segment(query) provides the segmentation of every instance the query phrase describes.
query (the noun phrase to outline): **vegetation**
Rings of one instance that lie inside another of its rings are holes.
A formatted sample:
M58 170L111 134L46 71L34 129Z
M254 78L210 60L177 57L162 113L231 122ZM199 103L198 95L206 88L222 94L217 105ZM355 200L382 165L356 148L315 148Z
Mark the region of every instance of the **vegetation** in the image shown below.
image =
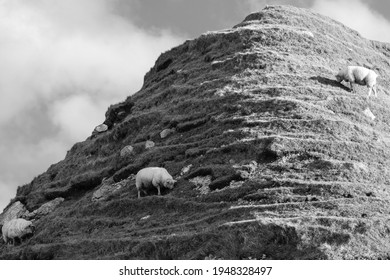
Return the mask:
M17 197L31 211L53 198L61 196L67 198L54 212L36 221L36 235L16 248L0 244L0 258L5 259L356 259L388 259L390 246L389 198L390 119L388 91L390 84L389 45L364 39L356 32L330 19L303 9L270 6L262 11L251 15L232 29L208 33L163 53L145 77L142 89L119 104L110 106L106 114L107 132L92 135L85 141L74 145L63 161L53 165L29 184L18 188ZM147 166L163 166L178 180L174 190L163 189L161 198L154 193L138 200L133 179L129 185L100 202L92 202L91 198L104 178L117 183ZM334 75L345 64L360 65L371 64L381 77L379 98L366 100L366 87L357 87L357 93L348 92L348 88L335 82ZM133 153L124 157L120 155L121 148L129 145L133 146ZM162 139L158 133L167 128L175 128L175 132ZM202 193L193 179L210 183ZM373 121L362 113L368 107L376 117ZM144 146L148 139L156 144L151 149Z

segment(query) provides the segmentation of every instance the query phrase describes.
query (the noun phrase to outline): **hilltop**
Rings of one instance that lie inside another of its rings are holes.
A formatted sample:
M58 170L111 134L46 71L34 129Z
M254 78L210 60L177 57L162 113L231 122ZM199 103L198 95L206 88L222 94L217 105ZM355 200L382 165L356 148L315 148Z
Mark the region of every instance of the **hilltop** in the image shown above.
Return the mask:
M36 233L32 238L16 247L0 245L0 259L206 259L389 259L390 243L389 203L390 115L389 83L390 79L390 44L367 40L351 29L338 22L309 10L286 6L267 6L264 10L248 15L244 21L229 29L206 33L162 54L144 78L143 87L124 101L109 107L104 124L87 139L74 145L63 160L53 165L30 183L18 188L17 195L3 213L0 222L10 215L35 219ZM138 200L133 175L145 166L163 166L179 181L173 190L164 190L163 196L148 196ZM377 98L366 99L367 87L356 86L357 92L353 93L345 86L336 82L334 75L344 65L365 65L378 73L379 94ZM368 108L375 116L374 120L363 113Z

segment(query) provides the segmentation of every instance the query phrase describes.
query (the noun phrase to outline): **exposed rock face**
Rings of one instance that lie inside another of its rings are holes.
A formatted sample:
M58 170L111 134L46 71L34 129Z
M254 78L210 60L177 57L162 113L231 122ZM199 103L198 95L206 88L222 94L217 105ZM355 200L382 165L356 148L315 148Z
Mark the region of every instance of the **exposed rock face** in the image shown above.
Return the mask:
M13 219L19 218L26 214L28 212L25 206L20 201L16 201L9 207L0 215L0 226L4 224L4 223Z
M390 159L390 102L388 89L390 85L390 45L365 39L356 32L335 21L307 10L290 7L270 6L260 12L249 15L243 22L230 29L205 34L196 39L187 41L160 56L155 65L145 76L142 89L117 106L113 105L105 117L110 121L108 130L73 146L64 160L52 166L29 184L18 188L17 196L31 212L57 196L66 197L68 208L62 206L62 214L55 221L43 218L36 223L39 230L28 244L18 248L6 248L0 244L0 258L38 258L203 259L209 257L227 259L372 259L389 258L390 244L389 197ZM147 166L163 166L178 180L174 189L165 191L161 197L151 195L138 200L135 187L129 187L120 194L98 203L92 203L91 196L104 177L117 183ZM356 86L357 93L352 93L342 84L337 83L334 76L340 68L349 65L370 65L378 74L379 96L366 101L367 87ZM132 157L121 157L120 152L125 144L134 147ZM161 139L160 132L168 127L177 132ZM155 142L153 149L145 149L146 140ZM183 168L191 165L190 170L181 174ZM366 116L367 108L376 118Z
M112 181L103 181L101 186L93 193L92 197L92 201L96 202L98 201L102 201L108 199L125 188L129 186L130 182L134 181L134 177L127 179L121 181L117 183L115 183Z
M115 123L119 123L120 122L130 113L132 108L134 104L130 102L123 102L115 105L111 105L108 109L105 115L106 119L105 118L104 124L107 125L107 128L111 128Z
M38 219L49 214L55 210L64 200L64 199L65 198L59 197L45 203L37 209L30 213L25 213L27 214L23 215L23 218L31 220L34 219Z
M195 189L201 193L199 194L206 194L210 192L210 190L209 186L212 180L212 177L209 175L205 176L198 176L188 180L195 185Z

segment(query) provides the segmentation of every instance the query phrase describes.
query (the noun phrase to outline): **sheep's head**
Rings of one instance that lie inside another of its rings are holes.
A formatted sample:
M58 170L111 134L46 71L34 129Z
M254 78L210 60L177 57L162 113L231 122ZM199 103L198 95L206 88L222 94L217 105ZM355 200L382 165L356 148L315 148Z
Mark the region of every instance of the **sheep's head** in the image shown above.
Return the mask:
M340 74L336 74L338 75L335 75L337 82L339 82L340 83L343 79Z
M175 183L176 183L176 180L172 179L167 179L164 183L164 187L171 189L173 188Z
M36 232L35 231L35 226L34 225L30 225L31 234L32 233Z
M34 234L35 230L35 226L31 224L25 228L23 232L23 236L27 237L31 237Z

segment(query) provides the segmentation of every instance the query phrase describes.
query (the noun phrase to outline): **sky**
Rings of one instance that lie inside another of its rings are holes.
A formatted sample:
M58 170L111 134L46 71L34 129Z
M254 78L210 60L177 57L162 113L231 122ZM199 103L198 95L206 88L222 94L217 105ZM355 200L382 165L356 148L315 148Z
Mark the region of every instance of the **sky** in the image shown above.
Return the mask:
M105 112L110 105L121 101L141 88L144 76L161 53L190 39L209 31L229 28L240 22L249 14L263 9L265 5L284 4L308 8L337 20L358 31L366 38L390 42L390 1L384 0L232 0L41 0L0 0L0 212L16 194L17 187L28 183L36 176L47 170L50 165L62 160L73 144L85 140L97 125L104 121Z

